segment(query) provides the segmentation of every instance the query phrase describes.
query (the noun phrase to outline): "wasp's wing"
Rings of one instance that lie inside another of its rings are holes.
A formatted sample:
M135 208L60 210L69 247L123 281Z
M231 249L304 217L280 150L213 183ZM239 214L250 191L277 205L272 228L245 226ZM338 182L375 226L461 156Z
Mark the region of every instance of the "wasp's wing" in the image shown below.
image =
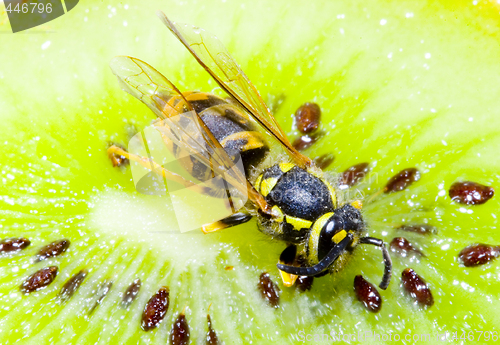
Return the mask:
M146 194L162 194L168 190L181 229L188 230L198 228L208 222L212 222L227 216L243 206L248 198L248 186L241 161L234 161L224 150L198 115L191 107L182 94L171 82L155 69L141 60L125 56L113 58L111 65L113 72L117 75L125 90L144 103L160 118L136 136L129 146L129 150L137 156L147 157L155 163L149 166L162 166L152 171L164 169L171 174L163 172L167 187L143 169L132 171L137 188L141 185ZM181 177L185 180L182 188L170 183L169 176ZM187 210L191 206L192 214Z
M239 164L229 156L179 90L165 77L150 65L136 58L125 56L120 56L113 59L110 64L113 71L121 82L123 89L147 105L160 119L150 128L149 137L144 130L146 138L141 141L152 141L156 138L175 153L178 162L185 167L189 165L192 174L196 165L198 172L205 170L205 177L196 176L192 175L203 183L211 177L212 184L206 186L207 195L227 191L231 193L230 208L234 211L243 206L248 197L262 207L266 206L262 197L258 195L245 177L242 164ZM192 184L191 178L186 178L187 184ZM151 154L151 145L148 150ZM176 174L181 175L177 170ZM168 166L166 170L171 170ZM238 200L237 204L233 203Z
M170 21L163 12L158 12L158 16L170 30L185 46L205 69L227 93L231 95L263 128L286 148L294 160L301 165L307 165L311 164L310 159L302 155L292 146L284 133L262 99L255 87L228 52L222 43L213 35L199 28L186 24L178 24Z
M175 105L169 103L170 99L175 96L182 95L178 89L165 77L150 65L139 59L127 56L117 56L111 60L110 66L114 74L117 76L123 90L124 90L147 105L158 117L165 118L171 115L175 115L192 110L188 103L185 101Z
M162 135L168 137L179 147L189 152L201 162L212 169L217 169L217 174L232 168L234 164L230 157L226 154L219 142L215 139L210 131L197 115L181 93L170 81L154 68L142 60L127 56L118 56L113 59L110 64L112 70L118 78L123 89L147 105L162 121L154 125L159 129L163 126L169 129L161 131Z

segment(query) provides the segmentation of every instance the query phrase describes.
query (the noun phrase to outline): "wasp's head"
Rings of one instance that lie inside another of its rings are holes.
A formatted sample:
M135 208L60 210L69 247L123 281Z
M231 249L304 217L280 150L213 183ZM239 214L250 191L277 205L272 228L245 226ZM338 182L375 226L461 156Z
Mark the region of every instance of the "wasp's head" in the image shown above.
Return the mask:
M327 255L334 246L342 241L346 237L349 232L355 235L364 229L364 222L360 210L356 207L359 203L355 202L352 204L347 204L329 213L324 214L315 221L312 227L307 244L308 261L312 264L318 263Z

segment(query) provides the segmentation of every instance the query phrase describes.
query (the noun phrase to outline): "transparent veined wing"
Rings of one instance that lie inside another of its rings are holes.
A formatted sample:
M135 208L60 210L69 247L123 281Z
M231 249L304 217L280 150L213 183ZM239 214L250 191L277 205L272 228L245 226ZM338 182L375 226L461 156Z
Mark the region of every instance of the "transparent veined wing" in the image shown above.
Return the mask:
M208 167L215 169L220 169L221 172L231 168L234 164L230 157L226 154L219 142L215 139L210 131L197 115L195 121L187 121L187 114L194 111L182 94L169 80L154 68L142 60L127 56L118 56L111 61L110 66L113 72L118 78L123 89L145 104L162 120L155 125L158 128L165 125L169 130L162 131L162 135L168 137L184 149L196 157Z
M150 65L136 58L125 56L120 56L113 59L110 64L112 71L117 75L123 89L148 106L160 118L151 126L154 131L139 141L149 143L148 153L152 152L150 143L155 140L174 151L178 161L185 167L190 164L204 167L209 171L212 178L209 186L205 180L195 182L192 175L185 177L186 182L183 186L205 184L205 190L207 194L216 194L221 191L230 191L230 197L237 195L238 205L230 198L229 205L233 212L242 207L247 197L265 208L266 204L262 197L256 192L247 180L241 167L236 165L235 157L230 157L223 148L177 88L165 77ZM162 177L167 176L170 169L167 165ZM177 179L182 174L177 170L174 175ZM159 145L155 145L152 149L156 150Z
M299 153L291 144L282 130L255 87L248 78L217 37L200 28L187 24L180 24L170 21L164 13L159 10L158 15L163 22L169 29L183 44L192 54L200 64L228 94L232 96L267 132L286 148L291 157L301 166L308 166L312 164L311 160L307 157Z

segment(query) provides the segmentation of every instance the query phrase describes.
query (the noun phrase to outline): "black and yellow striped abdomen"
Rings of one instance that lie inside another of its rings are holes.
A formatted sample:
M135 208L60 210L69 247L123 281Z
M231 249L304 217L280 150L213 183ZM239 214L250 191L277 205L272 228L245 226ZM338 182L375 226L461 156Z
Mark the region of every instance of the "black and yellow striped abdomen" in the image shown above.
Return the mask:
M228 154L233 158L241 156L242 162L247 174L251 167L258 165L265 156L269 149L261 133L257 131L247 115L238 106L210 93L188 91L183 93L184 96ZM170 143L170 149L179 160L187 171L198 180L205 181L211 178L211 170L206 167L195 158L184 152L178 147L174 143ZM175 96L168 100L168 106L165 106L165 110L173 108L180 113L186 112L188 110L179 111L178 107L185 105L180 96Z

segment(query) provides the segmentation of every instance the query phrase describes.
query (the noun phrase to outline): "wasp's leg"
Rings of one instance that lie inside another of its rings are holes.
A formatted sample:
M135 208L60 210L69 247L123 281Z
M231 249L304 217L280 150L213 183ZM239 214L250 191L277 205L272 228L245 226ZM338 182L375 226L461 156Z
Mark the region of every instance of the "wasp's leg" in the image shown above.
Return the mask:
M121 156L131 161L135 161L143 166L147 169L152 171L165 178L195 190L201 193L206 193L207 191L206 187L198 185L191 181L186 179L181 176L166 169L151 159L136 155L128 152L122 148L114 145L108 148L107 152L110 157L114 155Z
M248 222L252 217L250 214L239 212L213 223L207 224L202 226L202 232L206 234L214 232L234 226Z
M381 248L383 256L384 264L384 273L382 281L379 285L380 288L384 290L387 289L388 285L389 285L392 273L392 262L388 251L386 247L384 242L380 239L375 238L371 237L364 237L359 239L359 244L368 244L377 246Z
M355 200L350 203L350 205L359 210L361 210L363 206L363 204L361 200Z
M301 276L315 276L321 273L327 269L344 251L353 241L353 237L352 233L347 233L345 237L338 243L333 246L325 257L317 264L311 267L298 267L280 264L277 264L278 269L290 274Z
M112 151L110 152L108 152L108 156L111 161L113 165L113 167L120 167L129 163L129 162L128 158L116 152ZM122 148L122 147L117 145L113 145L111 146Z
M295 263L296 259L297 247L292 244L283 250L281 254L279 259L278 264L287 265L291 265ZM297 280L298 276L293 274L290 274L281 270L279 270L280 275L285 286L290 287L294 285L296 280Z

